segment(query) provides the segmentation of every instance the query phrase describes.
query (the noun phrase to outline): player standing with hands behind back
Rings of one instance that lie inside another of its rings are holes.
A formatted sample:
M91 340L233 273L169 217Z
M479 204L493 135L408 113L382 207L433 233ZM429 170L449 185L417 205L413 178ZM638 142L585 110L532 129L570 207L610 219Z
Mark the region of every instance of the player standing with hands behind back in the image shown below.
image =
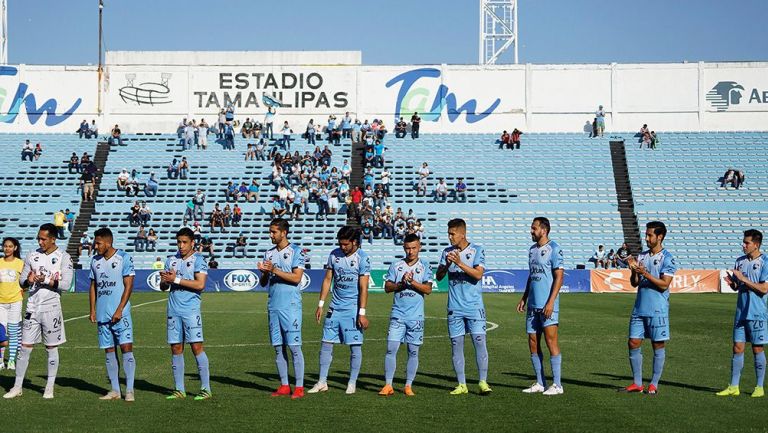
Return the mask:
M654 352L653 367L653 376L646 392L655 396L663 370L665 359L665 343L670 339L669 324L669 289L676 271L676 265L672 254L663 247L663 242L666 238L667 230L663 222L652 221L646 224L645 240L649 249L639 255L637 259L630 257L627 262L631 270L630 282L633 287L637 287L637 295L630 321L628 343L630 364L633 375L633 384L619 390L626 392L643 392L642 377L642 359L641 345L644 338L650 338Z
M184 342L189 343L196 358L201 384L201 390L194 400L205 400L211 398L209 362L203 347L203 332L201 310L201 293L205 288L208 269L205 259L194 251L194 232L186 226L176 233L178 252L174 255L167 258L164 270L160 272L161 281L160 290L170 290L167 307L167 340L172 352L172 367L175 385L175 390L166 398L170 400L186 398L184 380Z
M529 276L524 294L517 306L517 312L526 312L526 327L532 364L538 381L522 392L527 393L537 393L541 392L545 395L558 395L564 393L561 382L561 364L562 360L558 342L559 310L559 293L563 282L564 272L564 258L563 251L557 243L549 239L550 223L547 218L538 217L533 220L530 231L532 240L536 243L529 248ZM550 362L553 374L553 385L547 390L543 370L543 354L540 343L541 334L544 333L546 343L550 353Z
M724 390L716 394L720 396L736 396L740 395L739 386L740 377L744 362L744 353L746 342L751 342L754 357L756 380L756 386L750 397L764 397L763 385L766 365L766 358L763 346L768 343L768 330L766 330L766 321L768 321L768 308L766 304L768 289L768 264L765 256L760 250L763 235L760 231L752 229L744 232L742 247L744 255L737 259L733 270L729 272L726 280L733 290L738 290L736 312L734 320L733 341L732 375L730 385Z
M37 235L39 248L28 255L25 261L20 280L23 289L29 289L29 294L22 332L22 345L16 364L16 376L14 386L5 394L4 398L14 398L22 395L22 386L34 344L43 342L48 353L48 377L43 398L48 399L54 398L54 386L59 364L58 346L66 342L61 304L61 291L69 289L73 276L73 268L70 255L56 245L58 230L55 225L49 223L41 225Z
M466 333L470 333L475 350L479 377L479 386L480 394L489 394L492 390L487 383L488 361L488 353L486 343L486 315L482 298L482 279L485 269L485 253L481 246L471 243L466 238L466 222L462 219L453 219L448 222L448 238L451 246L443 250L436 275L438 282L448 276L449 289L447 311L449 334L452 346L452 360L458 383L451 395L468 394L465 375L464 341Z

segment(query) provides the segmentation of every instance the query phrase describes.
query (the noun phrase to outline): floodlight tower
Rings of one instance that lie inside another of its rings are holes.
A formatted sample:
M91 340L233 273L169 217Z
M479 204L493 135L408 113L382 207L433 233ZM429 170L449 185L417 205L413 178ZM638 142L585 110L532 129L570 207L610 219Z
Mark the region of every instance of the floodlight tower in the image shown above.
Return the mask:
M2 17L1 16L2 22L0 22L0 64L4 65L8 63L7 36L8 32L7 19L7 0L0 0L0 6Z
M512 47L514 52L514 63L518 64L518 0L480 0L479 57L479 65L495 64L500 55Z

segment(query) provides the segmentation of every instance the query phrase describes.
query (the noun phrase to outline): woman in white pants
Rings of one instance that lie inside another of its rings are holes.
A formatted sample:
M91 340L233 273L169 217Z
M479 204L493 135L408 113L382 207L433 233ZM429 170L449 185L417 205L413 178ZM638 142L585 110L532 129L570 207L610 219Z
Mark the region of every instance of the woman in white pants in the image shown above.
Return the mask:
M0 262L0 322L7 331L9 340L7 368L13 370L15 366L16 355L20 340L22 301L22 290L19 283L19 279L23 266L23 262L20 258L21 253L19 241L14 238L4 238L2 244L4 257ZM0 370L6 366L4 362L6 347L0 347Z

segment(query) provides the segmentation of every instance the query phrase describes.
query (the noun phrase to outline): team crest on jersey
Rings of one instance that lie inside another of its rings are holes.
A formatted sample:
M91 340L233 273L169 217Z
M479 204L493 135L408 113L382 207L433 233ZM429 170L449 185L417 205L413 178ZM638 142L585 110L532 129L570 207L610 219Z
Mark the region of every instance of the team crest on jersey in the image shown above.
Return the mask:
M760 268L760 264L756 263L753 266L753 270L758 270Z
M543 257L546 255L546 251L545 250L541 250L540 255L541 253L542 258Z
M340 258L338 257L335 258L335 262L337 265L340 261Z
M193 266L192 265L192 263L190 262L186 262L186 266L189 267Z
M289 252L288 254L287 252L283 254L283 259L286 260L287 260L289 256Z
M653 265L656 266L658 266L659 262L659 260L658 259L654 259L653 261Z
M51 259L51 263L55 265L57 263L58 259L54 257L54 258Z
M350 266L354 268L356 266L356 262L353 260L354 261L350 261Z
M117 266L117 263L115 262L113 262L111 266L114 270Z

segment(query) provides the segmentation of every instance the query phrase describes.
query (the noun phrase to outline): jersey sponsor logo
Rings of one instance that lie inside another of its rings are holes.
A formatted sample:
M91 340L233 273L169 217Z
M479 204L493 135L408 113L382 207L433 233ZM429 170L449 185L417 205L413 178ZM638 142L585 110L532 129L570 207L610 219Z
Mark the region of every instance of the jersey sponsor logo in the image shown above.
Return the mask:
M147 278L147 283L149 287L153 290L158 291L160 291L160 271L155 271L150 274Z
M247 270L233 270L225 275L224 280L223 280L226 287L234 291L248 291L252 290L258 286L258 278L254 272Z

